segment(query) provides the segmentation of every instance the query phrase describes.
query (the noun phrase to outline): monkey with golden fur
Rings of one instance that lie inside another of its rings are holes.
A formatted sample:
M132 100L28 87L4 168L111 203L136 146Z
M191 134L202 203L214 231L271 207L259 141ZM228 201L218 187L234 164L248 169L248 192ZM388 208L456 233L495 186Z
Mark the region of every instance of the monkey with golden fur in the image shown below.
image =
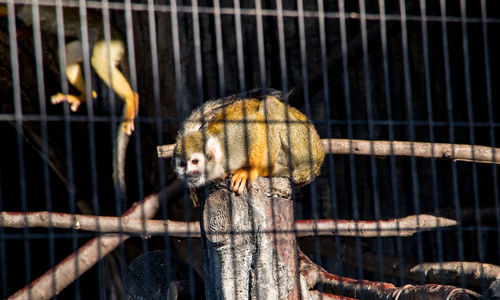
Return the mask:
M313 125L304 114L282 102L272 95L268 95L262 98L235 99L227 100L223 99L207 103L193 112L184 123L178 136L174 154L175 169L178 175L186 181L189 187L194 188L202 186L211 181L225 177L231 173L230 189L240 194L259 176L270 177L288 177L297 185L304 185L312 181L320 172L320 168L324 159L324 151L318 135Z
M124 101L123 118L116 139L116 143L113 156L113 178L120 188L120 193L123 199L126 191L124 169L126 150L130 136L134 130L134 120L138 114L139 102L139 96L131 87L125 75L129 71L126 59L126 48L122 37L118 31L111 26L110 31L111 35L109 40L105 40L102 14L96 9L87 9L87 27L82 30L87 30L90 54L90 64L100 78ZM87 97L82 66L84 58L83 47L82 32L79 7L62 7L64 29L64 35L66 39L65 52L66 63L65 72L68 81L79 91L79 95L58 93L51 96L51 103L56 104L63 102L68 102L72 111L76 112L82 101L86 101ZM59 29L57 19L56 6L38 6L40 27L41 31L57 35ZM33 5L14 5L16 18L20 20L27 26L33 26ZM0 16L8 16L8 10L4 3L0 8ZM93 89L90 95L92 99L97 98L97 94Z
M124 59L126 48L123 39L116 29L111 26L111 37L109 41L104 40L104 28L101 14L95 10L87 10L87 28L89 39L89 48L91 52L90 62L97 75L125 102L123 115L122 130L130 136L134 130L134 119L137 115L138 111L139 95L132 90L127 79L118 66L125 70L129 69ZM75 7L63 7L64 36L69 40L65 46L66 67L65 71L68 81L79 91L80 95L65 94L59 93L52 96L50 101L54 104L68 102L71 106L71 111L77 111L82 101L86 100L85 83L81 65L84 59L79 8ZM57 34L58 27L57 21L56 8L52 6L38 6L41 31ZM33 24L33 13L31 5L16 5L16 17L29 26ZM97 98L97 93L91 90L91 99Z

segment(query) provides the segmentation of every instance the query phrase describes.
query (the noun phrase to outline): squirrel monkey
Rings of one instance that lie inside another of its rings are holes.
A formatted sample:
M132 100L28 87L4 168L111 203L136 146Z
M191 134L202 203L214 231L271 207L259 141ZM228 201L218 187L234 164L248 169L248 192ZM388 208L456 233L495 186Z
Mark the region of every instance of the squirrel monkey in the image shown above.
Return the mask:
M138 113L139 97L137 93L133 91L126 77L119 68L127 73L128 67L125 57L126 48L122 38L116 29L111 26L111 36L109 41L105 41L102 16L97 10L87 10L87 18L89 42L89 48L91 52L90 62L97 75L126 103L123 112L123 119L117 137L113 157L113 176L115 183L119 185L121 197L125 198L126 189L124 169L126 150L130 136L134 130L134 120ZM82 101L86 101L84 76L82 70L82 63L84 59L79 8L75 7L63 7L64 35L69 42L65 45L66 67L65 71L68 80L81 94L76 95L57 93L51 97L51 103L56 104L68 101L73 112L77 111ZM57 35L58 29L56 18L56 6L38 6L41 31ZM33 25L33 16L32 5L15 5L16 17L27 26ZM7 8L3 4L0 8L0 15L7 15ZM93 89L90 95L93 99L97 98L97 94Z
M208 182L231 175L230 189L240 194L259 176L289 177L296 185L303 185L312 181L319 173L324 157L324 151L318 135L312 123L298 110L285 104L271 94L262 99L256 98L233 100L223 99L206 103L191 114L184 123L178 136L174 154L175 169L178 175L185 180L190 188L202 186Z
M124 75L118 68L119 65L123 70L129 68L124 60L125 44L116 29L111 28L111 36L109 43L104 40L102 15L94 10L87 10L87 20L91 55L90 62L96 73L126 103L123 114L124 119L121 125L122 129L127 135L131 135L134 130L134 119L137 115L138 111L139 98L137 93L133 91ZM56 104L67 101L71 106L71 110L76 112L82 101L86 101L84 78L81 65L84 59L81 35L81 29L79 9L75 7L63 7L64 23L64 36L70 41L65 45L66 63L66 75L69 82L79 91L81 95L75 95L58 93L51 97L51 103ZM56 34L58 29L56 19L56 8L52 6L39 6L40 26L42 31ZM16 5L16 17L29 26L33 24L32 5ZM92 99L97 98L97 93L92 89Z

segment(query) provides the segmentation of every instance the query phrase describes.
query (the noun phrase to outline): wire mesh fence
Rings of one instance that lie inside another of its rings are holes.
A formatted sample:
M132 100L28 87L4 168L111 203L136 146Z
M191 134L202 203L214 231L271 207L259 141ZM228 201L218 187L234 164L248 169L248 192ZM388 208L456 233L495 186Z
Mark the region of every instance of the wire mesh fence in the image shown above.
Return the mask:
M16 299L130 299L295 298L328 299L342 296L348 298L500 298L500 219L498 127L498 95L500 4L492 0L349 1L341 0L127 1L0 0L0 251L0 297ZM297 181L293 171L304 168L307 180ZM315 155L315 148L325 152L324 160ZM233 174L210 185L202 183ZM316 164L322 165L318 177L313 169ZM257 169L250 161L266 165Z

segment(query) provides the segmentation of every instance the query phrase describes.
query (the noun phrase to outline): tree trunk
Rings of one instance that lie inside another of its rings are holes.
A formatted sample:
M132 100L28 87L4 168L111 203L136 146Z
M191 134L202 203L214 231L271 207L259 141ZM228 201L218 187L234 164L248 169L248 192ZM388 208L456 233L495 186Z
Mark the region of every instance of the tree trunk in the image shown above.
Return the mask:
M204 203L202 215L202 236L205 282L205 287L207 299L297 299L299 294L299 271L296 240L293 230L293 204L291 200L291 190L289 180L281 178L258 178L253 184L250 192L245 191L242 195L237 195L233 192L229 191L225 185L218 183L213 186L210 194Z

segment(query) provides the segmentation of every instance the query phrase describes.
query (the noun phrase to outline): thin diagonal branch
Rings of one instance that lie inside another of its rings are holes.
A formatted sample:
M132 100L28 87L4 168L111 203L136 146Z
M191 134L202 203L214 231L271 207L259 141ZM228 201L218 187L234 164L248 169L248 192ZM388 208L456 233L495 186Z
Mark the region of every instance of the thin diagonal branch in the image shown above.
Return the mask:
M53 268L49 270L31 283L8 298L10 299L50 299L61 291L89 269L101 259L129 237L128 235L120 234L110 234L92 239ZM134 218L152 218L158 209L161 201L159 194L152 194L141 201L134 204L123 216ZM170 194L175 190L180 189L181 185L178 180L168 186L166 193Z

